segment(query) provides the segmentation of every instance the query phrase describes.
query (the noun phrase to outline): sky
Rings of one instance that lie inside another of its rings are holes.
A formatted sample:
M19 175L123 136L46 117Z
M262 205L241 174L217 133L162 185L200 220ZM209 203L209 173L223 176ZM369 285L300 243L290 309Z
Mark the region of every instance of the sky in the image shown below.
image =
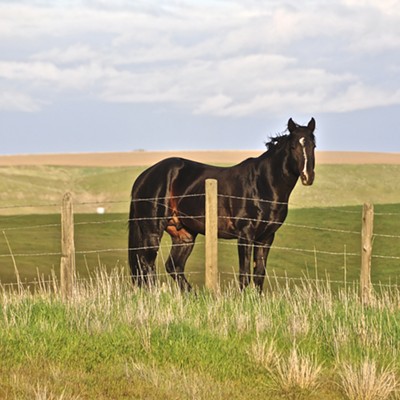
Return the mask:
M108 0L46 0L8 1L0 0L0 154L62 153L146 150L264 149L264 143L271 136L284 132L290 117L303 126L314 116L317 124L316 135L318 150L400 152L400 0Z

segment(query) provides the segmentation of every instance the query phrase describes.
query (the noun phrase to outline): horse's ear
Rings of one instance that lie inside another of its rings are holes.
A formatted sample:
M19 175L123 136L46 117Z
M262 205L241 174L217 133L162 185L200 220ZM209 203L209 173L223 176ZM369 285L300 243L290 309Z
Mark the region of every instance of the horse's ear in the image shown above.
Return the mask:
M312 131L310 132L314 132L316 125L315 119L313 118L312 117L309 123L308 124L308 128Z
M292 118L290 118L288 122L288 129L290 133L292 133L296 130L297 126L298 125L294 122Z

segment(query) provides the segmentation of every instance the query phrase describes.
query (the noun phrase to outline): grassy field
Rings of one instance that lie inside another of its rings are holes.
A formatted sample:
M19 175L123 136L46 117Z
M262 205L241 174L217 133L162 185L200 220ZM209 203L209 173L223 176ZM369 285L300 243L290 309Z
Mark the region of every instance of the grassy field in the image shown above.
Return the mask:
M322 399L379 400L396 398L400 373L400 294L398 290L384 289L376 295L368 309L362 306L352 288L335 294L328 285L304 281L293 288L284 283L273 293L261 297L251 289L243 294L232 288L215 297L201 290L197 295L181 294L167 284L149 291L133 290L123 273L116 271L110 274L99 271L91 279L78 284L70 302L64 302L51 290L43 288L33 295L28 291L17 292L0 291L0 398L9 399L211 399Z
M108 212L128 213L129 197L133 181L144 168L140 167L101 168L95 167L62 167L36 166L34 167L0 167L0 215L12 214L53 213L58 212L62 197L65 192L70 191L74 196L76 212L93 213L98 205L105 207ZM316 179L314 185L310 187L304 187L299 184L294 190L291 199L291 207L296 208L332 207L341 206L360 205L365 202L371 202L377 204L400 203L400 165L319 165L316 170ZM52 206L30 207L31 206L52 204Z
M0 399L211 399L322 399L378 400L399 398L400 366L400 293L397 287L377 285L371 304L367 307L359 303L357 286L360 258L361 204L366 201L375 203L375 233L372 277L375 284L397 283L400 278L399 258L400 166L318 166L316 183L312 188L296 187L287 221L278 234L270 255L265 296L260 296L251 290L241 293L236 290L234 273L238 272L235 242L222 241L219 246L219 262L224 291L215 297L203 290L204 245L201 237L187 266L190 281L198 287L195 295L178 293L164 274L163 261L168 255L168 240L164 241L157 264L161 285L147 292L132 288L127 275L127 214L131 183L143 168L64 168L60 167L0 168L0 278L3 283L16 281L15 266L24 282L41 281L20 289L5 285L0 285ZM75 203L75 233L78 269L80 277L72 299L67 303L58 296L58 278L50 277L52 269L57 276L60 260L60 205L62 194L68 190L73 192ZM104 216L94 213L98 205L107 208ZM328 284L327 279L342 282Z
M352 282L359 279L360 253L361 207L353 207L291 209L286 224L279 230L269 259L268 270L269 274L281 277L301 278L305 276L324 278L328 276L331 280ZM38 275L48 277L53 269L58 274L60 259L60 217L56 214L38 214L34 215L10 216L0 217L3 233L0 239L0 251L1 281L5 283L16 281L14 261L23 281L30 282L35 280ZM76 214L75 219L76 264L80 276L84 277L99 266L105 266L109 269L119 266L127 267L127 214ZM395 283L400 280L399 259L399 238L390 238L377 236L374 242L374 256L372 270L373 283ZM220 241L219 250L219 267L224 285L235 279L238 268L236 241ZM375 218L375 233L400 235L400 229L396 219L390 214L400 215L400 205L378 205L374 208L378 214ZM204 284L204 238L200 236L194 251L187 264L187 271L191 282L198 286ZM165 274L163 262L168 256L170 239L165 235L157 262L157 270L160 275Z
M75 203L75 230L78 272L84 277L88 271L104 265L110 269L116 266L126 267L127 254L127 214L129 206L129 192L133 180L144 168L125 168L5 167L0 169L0 270L0 279L3 283L15 282L15 263L23 280L29 282L42 275L49 276L52 269L58 272L60 259L60 199L67 189L73 192ZM297 186L293 193L288 219L277 235L270 257L268 271L277 275L298 278L306 276L324 278L328 275L333 281L358 280L360 246L361 206L365 200L375 203L375 234L400 236L400 228L396 215L400 215L400 166L374 165L347 166L337 165L322 165L317 170L317 177L314 187ZM395 283L400 279L398 243L399 238L376 236L374 242L373 279L375 283ZM237 270L236 246L234 241L221 241L220 246L220 267L223 283L232 281ZM201 286L203 282L203 237L199 237L194 253L189 260L187 270L193 283ZM164 275L163 260L167 259L169 240L165 239L157 263L158 272ZM107 208L103 216L94 213L98 205Z

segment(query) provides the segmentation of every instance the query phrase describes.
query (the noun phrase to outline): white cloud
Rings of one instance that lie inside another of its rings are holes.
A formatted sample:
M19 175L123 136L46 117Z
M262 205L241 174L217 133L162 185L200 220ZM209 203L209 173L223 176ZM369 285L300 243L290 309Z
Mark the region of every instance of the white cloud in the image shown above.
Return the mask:
M86 62L96 58L98 54L96 51L92 50L89 46L79 43L71 45L65 48L54 48L37 53L32 55L31 59L35 61L44 61L63 64L83 62Z
M36 62L0 62L0 78L16 81L22 80L23 81L55 81L59 76L59 69L55 65L50 63Z
M218 94L207 98L195 109L195 114L223 114L225 109L232 103L232 98L222 94Z
M82 64L75 67L61 67L49 62L38 62L0 62L0 78L16 82L28 82L27 88L37 90L44 89L52 91L69 90L81 91L86 89L97 82L101 82L105 79L109 79L119 74L113 67L104 67L96 63Z
M378 87L373 87L365 85L361 83L355 83L347 87L344 92L340 93L334 98L326 102L324 111L335 112L343 112L352 111L356 109L366 109L374 107L379 107L400 104L400 89L395 89L391 91L382 89Z
M36 100L29 96L23 93L17 92L6 91L2 91L0 94L0 110L7 111L37 112L42 108L43 104L41 101Z
M310 112L342 112L400 102L396 86L389 82L400 53L400 14L387 12L396 5L395 0L373 1L342 0L321 2L307 1L299 6L298 2L259 1L227 2L163 1L121 2L111 4L103 1L80 1L60 3L0 3L0 45L11 47L17 56L0 57L0 85L5 93L13 93L20 111L40 111L33 98L44 98L50 103L66 93L92 97L109 102L133 102L138 103L171 102L187 108L193 113L229 116L241 116L262 113L286 113L288 108ZM384 61L372 55L381 53L390 48Z
M362 7L367 8L365 7L378 11L383 14L389 15L398 14L400 13L400 5L399 0L343 0L343 3L351 7L358 8Z

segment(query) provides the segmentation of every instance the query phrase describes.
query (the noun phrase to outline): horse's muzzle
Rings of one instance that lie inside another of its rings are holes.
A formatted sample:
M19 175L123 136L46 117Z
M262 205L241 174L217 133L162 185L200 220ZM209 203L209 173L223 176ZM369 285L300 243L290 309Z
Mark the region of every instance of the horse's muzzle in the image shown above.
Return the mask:
M313 184L315 176L314 172L310 173L301 173L301 176L300 176L302 184L306 186L310 186Z

